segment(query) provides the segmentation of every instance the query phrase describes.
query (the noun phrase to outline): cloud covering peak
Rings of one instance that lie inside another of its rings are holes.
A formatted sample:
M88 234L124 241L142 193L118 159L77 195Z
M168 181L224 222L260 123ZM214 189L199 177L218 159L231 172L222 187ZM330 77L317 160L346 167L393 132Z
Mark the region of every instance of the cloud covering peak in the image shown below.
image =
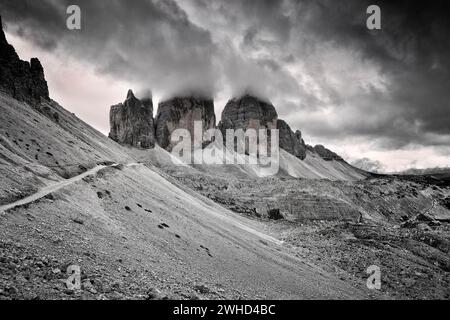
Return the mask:
M73 59L89 66L99 75L133 84L137 93L151 89L156 97L167 98L187 92L216 97L219 115L227 99L249 91L271 100L282 118L287 120L293 129L301 129L309 141L324 143L341 153L361 158L369 157L369 151L388 168L395 170L395 159L388 163L387 152L432 148L435 160L411 159L411 165L445 166L450 164L450 45L450 20L447 16L450 6L448 1L419 2L403 1L378 1L382 14L382 31L368 30L366 26L368 0L333 1L329 0L260 0L256 1L240 0L143 0L137 1L77 0L82 12L82 30L73 32L65 28L66 9L72 2L65 0L60 1L4 0L0 4L0 11L8 25L8 33L29 41L42 50L58 56L60 61Z

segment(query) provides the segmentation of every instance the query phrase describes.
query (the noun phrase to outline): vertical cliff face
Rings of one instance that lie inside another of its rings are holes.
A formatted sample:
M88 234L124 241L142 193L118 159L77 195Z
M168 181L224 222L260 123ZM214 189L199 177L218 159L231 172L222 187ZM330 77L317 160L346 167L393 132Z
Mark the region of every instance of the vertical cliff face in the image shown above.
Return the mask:
M130 89L125 102L111 107L110 114L110 132L109 137L113 140L121 144L147 149L155 147L155 128L153 116L153 104L151 98L142 99L142 101L136 98Z
M171 136L174 130L179 129L186 129L190 132L192 140L194 137L194 121L201 121L203 132L207 130L215 128L216 118L214 111L214 103L212 99L195 97L178 97L159 103L156 121L156 139L159 145L163 148L170 151L174 145L171 142Z
M151 98L139 100L130 89L124 102L111 107L110 114L110 138L121 144L145 149L152 148L157 144L170 152L176 143L171 142L172 134L176 129L187 129L190 133L193 142L195 135L194 123L197 121L201 122L202 133L210 129L216 128L216 117L214 111L214 104L213 99L193 97L178 97L159 103L157 117L153 120L153 104ZM305 160L308 151L319 156L326 161L342 161L343 159L335 153L320 145L314 147L306 145L299 130L294 133L288 124L283 120L279 119L275 107L271 104L253 96L247 95L233 99L228 102L222 114L222 119L218 127L222 131L224 140L226 139L226 130L248 129L263 130L279 129L279 147L301 160ZM36 65L36 74L40 74L40 65Z
M45 79L43 67L37 58L32 58L30 62L20 60L15 50L7 41L3 29L3 25L0 16L0 24L2 27L0 34L0 89L7 93L18 100L24 101L34 105L38 104L43 100L49 100L49 93L47 83Z
M277 128L279 131L279 146L286 151L298 158L302 160L306 159L306 147L301 136L301 131L297 131L295 134L291 129L289 125L283 120L277 120Z
M222 119L219 126L225 135L225 130L230 129L243 129L244 131L250 128L257 130L262 129L266 129L268 130L277 128L277 123L278 115L273 105L258 98L250 95L245 95L239 98L235 98L230 100L225 107L222 114Z
M258 143L261 146L262 141L260 141L259 130L265 130L266 132L267 141L263 144L267 146L267 150L270 154L271 146L271 134L270 130L277 129L277 125L278 115L274 107L271 103L249 94L245 94L239 98L234 98L228 101L222 113L222 118L219 127L223 136L224 141L229 147L229 144L234 145L235 150L242 148L247 155L251 148L250 141L235 142L227 141L227 130L237 130L241 129L245 132L250 129L255 130L258 137Z
M263 129L269 130L274 129L279 129L279 147L303 161L307 156L307 151L316 154L325 160L330 161L335 160L339 161L343 160L340 156L320 145L313 147L306 145L301 132L298 130L294 133L290 127L285 121L278 119L278 115L274 106L268 102L251 95L244 95L243 97L231 99L224 108L221 121L219 127L225 138L227 129L231 129L235 130L240 129L246 130L251 128L256 130Z

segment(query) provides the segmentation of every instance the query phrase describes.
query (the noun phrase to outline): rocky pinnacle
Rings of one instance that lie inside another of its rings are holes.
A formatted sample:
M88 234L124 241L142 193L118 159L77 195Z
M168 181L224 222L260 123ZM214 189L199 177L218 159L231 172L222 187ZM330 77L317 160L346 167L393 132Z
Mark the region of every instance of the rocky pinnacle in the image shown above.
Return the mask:
M40 62L37 58L32 58L30 62L20 60L15 50L7 41L3 29L3 25L0 16L0 24L2 29L0 33L0 88L7 93L18 100L27 102L34 106L38 104L43 100L49 100L49 93L47 83L44 74L44 70Z
M113 140L121 144L147 149L155 147L155 129L153 115L153 105L151 96L141 100L136 98L132 90L129 90L125 101L110 108L110 130L109 137Z

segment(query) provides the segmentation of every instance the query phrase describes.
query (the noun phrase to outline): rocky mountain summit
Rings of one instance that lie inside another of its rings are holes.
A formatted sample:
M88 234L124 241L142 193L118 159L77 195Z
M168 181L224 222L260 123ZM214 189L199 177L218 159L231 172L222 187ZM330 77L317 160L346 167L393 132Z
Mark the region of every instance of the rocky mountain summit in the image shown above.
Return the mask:
M155 147L155 128L153 116L153 105L152 98L150 97L140 100L136 98L133 92L130 89L124 102L111 107L110 114L110 124L111 130L109 136L110 138L118 143L146 149Z
M257 130L266 128L268 130L277 128L278 115L273 105L256 97L247 94L239 98L234 98L229 100L222 113L222 118L219 127L224 134L226 129L243 129L244 131L250 128Z
M36 105L40 103L42 99L49 100L49 93L46 80L45 80L43 67L37 58L32 58L29 62L20 60L20 59L15 50L7 41L3 29L0 32L0 89L18 100L27 102L33 105ZM3 26L2 21L0 16L0 25Z
M203 132L209 129L214 129L216 125L216 117L214 111L214 102L211 98L195 97L191 96L189 97L176 97L172 99L164 101L159 104L156 119L156 139L159 145L163 148L170 150L172 149L171 136L172 132L177 129L186 129L190 132L192 139L194 136L194 121L202 121L202 126Z

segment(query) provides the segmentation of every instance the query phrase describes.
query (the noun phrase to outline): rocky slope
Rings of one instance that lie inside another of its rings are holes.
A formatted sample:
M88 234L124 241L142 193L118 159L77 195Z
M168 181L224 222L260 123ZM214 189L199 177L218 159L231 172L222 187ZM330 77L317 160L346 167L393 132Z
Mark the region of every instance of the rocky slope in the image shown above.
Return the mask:
M294 258L276 239L265 235L264 224L245 219L178 183L152 166L134 165L134 156L118 157L121 153L134 151L124 149L112 141L97 135L76 117L62 111L59 122L51 121L29 106L6 96L0 96L2 134L5 138L0 154L2 160L0 192L10 196L2 198L5 204L48 189L54 191L33 201L3 212L0 216L0 268L2 275L0 282L0 299L147 299L170 298L184 299L269 298L331 298L370 297L364 288L354 288L313 266L306 265ZM52 153L59 165L70 161L79 166L85 165L84 158L89 154L102 156L121 164L105 168L68 184L55 168L51 157L40 156L36 148ZM82 271L82 289L76 291L68 290L65 284L67 266L78 264ZM32 188L24 191L22 185ZM37 152L38 159L32 157ZM61 187L50 188L55 184Z
M111 107L110 112L110 130L109 137L120 144L147 149L155 147L155 126L153 116L153 105L152 98L150 97L140 100L136 98L133 92L129 90L126 100L122 103Z
M34 108L0 92L0 174L2 178L2 188L0 192L0 204L22 197L53 180L59 180L79 174L102 163L115 162L131 162L132 158L125 149L85 123L53 101L44 102L39 104L39 109ZM38 110L46 110L55 117L50 118Z
M290 255L289 250L274 238L265 235L265 227L263 223L246 219L199 195L145 165L111 167L76 182L32 203L8 211L0 216L0 244L2 277L0 281L0 299L162 299L229 299L368 298L370 293L361 286L352 287L317 267L308 265ZM80 265L82 272L82 289L73 291L65 287L67 265Z
M164 170L182 184L241 215L259 221L265 222L268 232L275 237L282 239L292 246L292 254L324 268L349 283L364 286L367 279L366 268L372 265L380 266L383 274L381 291L391 298L410 299L446 299L450 298L449 277L450 260L448 256L450 245L449 231L450 213L450 186L437 179L412 179L395 176L375 176L371 178L347 182L310 179L293 179L290 175L262 178L234 172L235 166L224 172L219 165L212 170L197 167L186 169L165 166ZM311 159L325 166L335 163L344 164L340 161L327 161L314 154L309 154L304 163L311 163ZM284 219L274 221L271 218L275 212ZM320 172L316 167L305 172ZM297 159L286 152L286 156Z
M159 146L170 151L173 146L171 139L172 132L177 129L186 129L190 132L192 140L194 138L194 121L202 121L202 127L203 133L209 129L214 129L216 124L216 119L214 111L214 102L210 98L192 97L178 97L159 103L156 119L156 138Z
M0 174L1 178L0 205L25 196L53 181L59 181L81 173L101 163L114 162L128 162L132 159L121 147L82 121L49 98L47 86L42 68L37 59L33 59L31 64L20 60L13 47L9 45L2 30L0 34L0 125Z
M132 148L127 149L104 136L52 101L40 102L38 108L34 108L2 91L0 95L0 273L0 299L154 299L171 298L186 299L213 298L217 299L312 298L366 298L371 296L364 287L352 287L316 266L309 265L292 256L279 240L266 234L264 223L246 219L186 187L155 167L136 163L134 152L151 152L155 151ZM82 286L78 291L66 287L67 267L71 265L78 265L81 269ZM39 108L47 108L55 117L50 118L39 112Z

